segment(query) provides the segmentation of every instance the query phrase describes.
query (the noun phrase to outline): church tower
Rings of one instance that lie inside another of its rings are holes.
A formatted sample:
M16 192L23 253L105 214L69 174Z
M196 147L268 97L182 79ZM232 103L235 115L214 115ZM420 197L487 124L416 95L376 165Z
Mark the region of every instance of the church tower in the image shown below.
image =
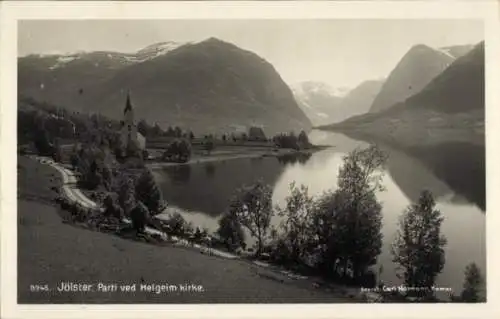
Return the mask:
M129 92L127 94L126 105L125 105L121 131L121 143L123 149L127 149L128 143L135 143L140 149L144 149L144 142L142 138L138 136L137 128L137 124L135 121L134 109L132 105Z

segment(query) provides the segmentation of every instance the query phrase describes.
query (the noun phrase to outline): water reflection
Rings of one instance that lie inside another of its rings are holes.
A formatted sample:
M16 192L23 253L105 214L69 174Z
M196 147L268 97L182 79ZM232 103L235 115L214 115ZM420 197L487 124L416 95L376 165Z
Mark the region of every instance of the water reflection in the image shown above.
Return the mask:
M388 145L369 136L350 133L354 137L375 143L389 153L390 159L389 171L398 177L395 180L402 189L414 200L416 191L423 186L434 190L436 196L449 196L448 200L458 204L463 204L467 202L472 202L484 212L486 208L485 153L485 146L468 143L454 142L441 143L436 145L404 147ZM450 190L446 191L447 186ZM402 165L407 167L399 167Z
M188 182L189 182L191 175L191 165L180 165L176 166L173 166L163 171L168 175L170 179L173 183L183 185Z
M217 162L205 163L167 167L159 171L155 171L155 176L160 185L164 197L167 202L186 210L203 212L215 218L224 212L228 206L229 202L233 195L235 190L245 184L251 183L257 179L261 179L273 186L285 167L274 158L270 157L259 160L239 159L234 159Z
M480 207L483 212L486 208L485 151L484 145L476 145L469 143L464 143L455 142L451 143L444 143L430 147L420 148L415 148L410 151L412 155L420 159L426 166L430 168L435 175L452 187L454 192L464 197L469 201L474 203ZM460 197L454 197L455 200Z
M216 169L216 167L213 163L209 162L204 164L205 168L206 176L210 178L214 177Z
M311 158L312 154L310 153L301 153L297 154L289 153L291 154L286 154L278 156L277 158L280 163L285 164L295 164L297 163L304 164Z

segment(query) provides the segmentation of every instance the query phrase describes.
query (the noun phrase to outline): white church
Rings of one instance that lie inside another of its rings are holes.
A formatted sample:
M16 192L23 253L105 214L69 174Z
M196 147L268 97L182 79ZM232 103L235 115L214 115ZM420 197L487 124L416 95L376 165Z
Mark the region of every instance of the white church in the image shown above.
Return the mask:
M130 95L131 94L127 93L127 98L125 107L124 112L124 118L121 124L121 145L123 150L126 150L129 142L131 142L138 146L140 150L145 150L146 146L146 140L144 136L137 131L137 123L134 116L134 110L130 100Z

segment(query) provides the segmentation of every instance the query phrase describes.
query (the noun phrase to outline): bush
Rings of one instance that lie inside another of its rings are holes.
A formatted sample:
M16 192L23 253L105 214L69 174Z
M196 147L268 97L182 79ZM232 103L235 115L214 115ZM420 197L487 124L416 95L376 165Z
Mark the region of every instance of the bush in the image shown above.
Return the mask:
M292 252L290 248L285 239L281 238L280 238L272 245L270 255L270 260L275 263L279 265L288 266L292 264L292 259L290 258L292 254Z
M177 212L174 212L165 222L173 235L179 236L183 236L185 233L188 224L181 214Z

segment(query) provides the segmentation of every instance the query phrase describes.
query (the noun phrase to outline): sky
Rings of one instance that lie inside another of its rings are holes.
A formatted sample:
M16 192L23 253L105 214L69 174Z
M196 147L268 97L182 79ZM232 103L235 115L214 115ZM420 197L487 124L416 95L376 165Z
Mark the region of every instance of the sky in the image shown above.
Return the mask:
M291 84L306 81L315 81L324 82L334 87L345 87L352 88L366 80L385 78L402 57L413 45L424 44L434 47L465 44L476 44L484 39L483 21L477 20L355 20L342 19L326 20L62 20L27 20L18 22L18 55L60 53L69 53L79 51L105 50L123 52L134 52L151 44L164 41L189 42L215 37L256 53L272 64L286 83Z

